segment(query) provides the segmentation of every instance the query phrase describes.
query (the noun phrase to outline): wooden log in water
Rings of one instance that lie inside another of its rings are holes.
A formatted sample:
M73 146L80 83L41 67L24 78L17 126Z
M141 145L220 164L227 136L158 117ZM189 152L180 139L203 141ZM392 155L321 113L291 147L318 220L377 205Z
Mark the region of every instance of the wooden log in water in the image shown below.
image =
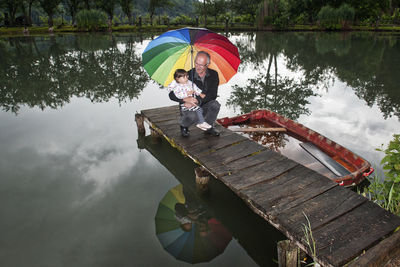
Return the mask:
M271 128L255 128L251 127L253 128L244 128L232 129L232 131L237 132L285 132L287 131L286 128L277 127Z

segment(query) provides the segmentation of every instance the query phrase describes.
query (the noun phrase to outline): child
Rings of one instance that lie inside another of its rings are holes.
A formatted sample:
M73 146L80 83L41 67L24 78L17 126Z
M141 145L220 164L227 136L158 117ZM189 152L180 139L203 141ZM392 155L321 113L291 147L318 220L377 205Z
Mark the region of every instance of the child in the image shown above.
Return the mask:
M177 69L174 74L174 80L169 84L168 89L169 91L173 91L177 98L181 99L195 95L200 95L201 91L195 84L188 80L188 73L183 69ZM186 111L184 110L196 111L198 118L198 123L196 126L204 131L209 129L212 127L204 120L203 113L203 109L199 106L194 106L190 108L185 107L184 104L181 104L181 110Z

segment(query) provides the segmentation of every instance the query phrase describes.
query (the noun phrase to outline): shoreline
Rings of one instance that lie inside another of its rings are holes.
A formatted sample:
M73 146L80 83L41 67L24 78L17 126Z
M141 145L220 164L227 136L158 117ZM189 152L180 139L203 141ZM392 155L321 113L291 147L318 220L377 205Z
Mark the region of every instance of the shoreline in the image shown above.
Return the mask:
M315 25L294 25L283 29L278 29L270 27L265 27L261 28L253 26L234 26L229 28L228 31L232 32L249 31L266 31L289 32L313 31L316 32L351 32L355 31L378 32L400 33L400 26L392 26L384 25L376 27L370 26L353 26L347 29L329 30L323 29ZM23 33L24 27L0 27L0 36L18 36L20 35L25 36L39 34L74 33L105 33L110 32L107 28L102 28L96 31L81 30L76 27L70 26L55 27L51 33L48 28L50 27L37 26L33 27L28 27L29 33ZM142 26L121 25L123 26L114 26L111 28L111 32L159 32L187 27L194 27L189 25L182 25L176 26L172 25L168 26L166 25L152 26L148 25ZM210 25L206 28L216 31L225 31L225 25Z

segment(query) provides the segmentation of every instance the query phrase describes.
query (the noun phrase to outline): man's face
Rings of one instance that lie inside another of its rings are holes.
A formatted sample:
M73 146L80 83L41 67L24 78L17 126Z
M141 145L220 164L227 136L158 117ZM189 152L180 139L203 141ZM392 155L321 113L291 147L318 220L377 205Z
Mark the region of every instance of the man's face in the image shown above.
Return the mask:
M201 54L197 56L195 62L195 69L198 75L200 76L204 76L206 72L208 66L207 61L207 56L202 54Z

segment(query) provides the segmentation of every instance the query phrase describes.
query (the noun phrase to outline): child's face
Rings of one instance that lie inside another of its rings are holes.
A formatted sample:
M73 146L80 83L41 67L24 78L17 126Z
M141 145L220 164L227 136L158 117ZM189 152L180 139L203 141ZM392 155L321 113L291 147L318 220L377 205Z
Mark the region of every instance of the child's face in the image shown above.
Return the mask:
M187 83L188 79L188 75L187 74L182 76L178 78L177 77L177 82L181 84L183 84Z

